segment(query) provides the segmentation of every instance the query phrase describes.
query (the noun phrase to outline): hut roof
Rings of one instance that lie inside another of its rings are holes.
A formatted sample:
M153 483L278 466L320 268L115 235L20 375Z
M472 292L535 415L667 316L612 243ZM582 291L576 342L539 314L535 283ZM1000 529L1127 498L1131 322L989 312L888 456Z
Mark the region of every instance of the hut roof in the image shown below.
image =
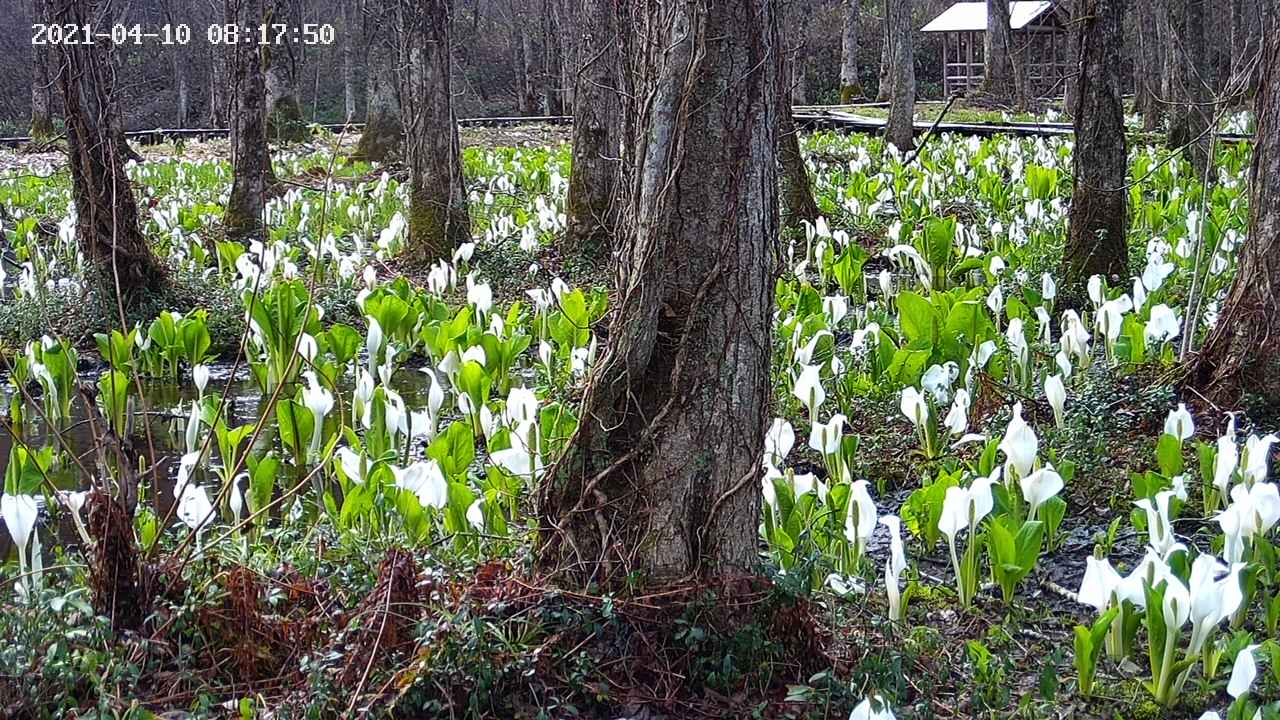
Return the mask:
M981 2L957 2L922 28L923 32L985 31L987 27L987 3ZM1011 29L1020 30L1045 15L1054 5L1053 0L1018 0L1010 3Z

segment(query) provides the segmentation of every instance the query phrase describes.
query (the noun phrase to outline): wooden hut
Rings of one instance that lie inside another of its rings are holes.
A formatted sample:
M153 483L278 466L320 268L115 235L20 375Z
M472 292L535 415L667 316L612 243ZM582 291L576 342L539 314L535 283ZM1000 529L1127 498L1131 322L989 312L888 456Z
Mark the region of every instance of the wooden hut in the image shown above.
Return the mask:
M1066 28L1069 22L1069 12L1054 0L1022 0L1010 2L1012 49L1027 81L1031 97L1059 96L1063 91L1068 73L1069 39ZM940 34L942 41L942 71L944 95L948 97L980 87L984 76L984 37L987 26L986 2L957 2L922 28L922 32Z

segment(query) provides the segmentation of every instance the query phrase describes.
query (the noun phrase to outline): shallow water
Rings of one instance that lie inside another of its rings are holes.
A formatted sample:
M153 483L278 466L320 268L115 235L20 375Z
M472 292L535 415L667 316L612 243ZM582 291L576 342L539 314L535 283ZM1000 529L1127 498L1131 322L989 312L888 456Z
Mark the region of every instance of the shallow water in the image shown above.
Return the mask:
M178 379L143 379L146 408L131 395L132 422L129 437L140 458L156 471L144 477L157 479L153 482L143 482L139 502L148 504L162 519L170 514L178 465L185 446L184 433L192 402L199 394L187 371ZM82 490L90 488L94 462L95 441L82 396L75 397L71 406L71 418L53 429L41 419L42 408L25 403L22 426L14 428L23 443L35 450L53 445L56 457L47 477L60 490ZM205 394L218 399L226 393L226 415L229 428L257 422L269 400L253 381L249 369L241 364L233 376L231 363L210 364L210 377ZM429 375L413 366L401 366L392 378L391 388L400 393L410 414L414 448L425 443L425 423L422 418L430 385ZM193 473L193 480L207 486L220 482L215 469L220 467L216 439L209 437L210 459L204 469ZM332 415L349 416L352 390L349 378L340 379ZM255 453L280 448L273 412L255 446ZM75 545L79 540L68 513L62 511L56 532L63 545ZM8 430L0 430L0 477L7 467L13 447L19 442ZM0 404L6 428L12 420L7 415L11 400L18 394L6 377L0 377ZM47 508L42 510L39 524L46 553L51 549L48 527L51 517ZM0 530L0 558L9 558L14 549L7 528ZM79 379L83 383L95 383L104 368L82 369ZM27 393L38 406L40 400L38 384L33 384ZM203 426L201 441L213 431Z

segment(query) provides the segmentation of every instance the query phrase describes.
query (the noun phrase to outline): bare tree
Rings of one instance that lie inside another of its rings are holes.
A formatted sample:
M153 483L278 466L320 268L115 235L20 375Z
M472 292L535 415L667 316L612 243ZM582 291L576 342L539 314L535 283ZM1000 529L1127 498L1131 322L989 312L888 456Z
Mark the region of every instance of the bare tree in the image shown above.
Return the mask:
M986 0L987 24L984 39L984 75L982 92L994 99L1007 102L1016 96L1016 81L1015 68L1012 53L1012 41L1010 0Z
M174 78L175 102L177 113L176 123L178 127L183 128L187 127L190 116L190 94L188 85L186 49L180 45L175 43L167 49ZM174 0L162 0L162 10L166 22L171 27L176 27L182 17L182 7L176 16L173 10Z
M886 138L900 150L905 151L914 148L914 109L916 90L916 80L914 66L914 30L912 23L913 0L886 0L885 7L889 30L889 41L891 64L891 83L890 112L886 127Z
M394 34L396 11L394 0L370 0L366 5L369 29L366 71L366 118L364 130L353 156L357 159L382 162L399 149L404 134L397 76L397 53Z
M404 104L410 185L410 201L408 254L417 261L431 261L448 256L454 247L470 239L470 225L461 162L461 152L457 125L452 106L450 24L451 0L400 0L399 64L402 69L402 97Z
M1230 73L1233 83L1232 90L1237 91L1229 100L1236 101L1246 97L1252 97L1258 89L1262 68L1259 58L1262 48L1262 29L1266 22L1262 4L1270 0L1229 0L1230 43L1231 55ZM1272 8L1271 13L1280 12L1280 8Z
M1210 132L1213 113L1212 85L1206 49L1204 6L1205 0L1164 0L1170 30L1166 52L1166 63L1169 82L1170 115L1168 141L1169 148L1181 148L1184 156L1196 170L1198 176L1205 177L1210 162L1211 142Z
M265 76L268 137L276 141L296 142L304 140L309 135L301 107L299 91L300 63L300 46L295 42L293 33L287 33L280 37L281 42L277 43L275 28L268 28L270 42L264 44L265 54ZM267 0L267 23L272 26L283 25L296 28L302 25L300 0Z
M1195 363L1192 380L1211 401L1226 406L1235 406L1245 392L1254 393L1270 403L1280 402L1280 15L1272 13L1266 21L1259 91L1254 101L1258 122L1250 176L1250 226L1239 257L1236 277L1214 327Z
M49 67L50 53L47 45L32 44L31 106L30 136L36 143L45 142L54 136L52 107L53 83ZM43 0L32 0L32 18L41 16L40 7Z
M517 101L518 112L522 115L533 115L537 113L536 67L536 57L533 37L526 24L519 24L518 29L518 44L516 48L518 76Z
M560 115L564 109L562 101L563 93L560 87L562 56L561 38L562 28L561 18L555 0L541 0L542 56L541 86L542 90L542 107L546 115Z
M240 240L261 239L263 231L263 214L268 187L273 181L266 125L266 96L264 70L264 47L255 42L236 44L230 47L231 61L229 65L232 76L232 102L235 110L230 114L233 174L232 188L224 213L224 232L228 238ZM225 15L228 22L244 27L256 27L265 18L263 0L226 0Z
M1168 25L1160 21L1163 0L1147 0L1132 4L1137 43L1135 60L1136 66L1136 82L1135 107L1143 116L1144 131L1151 132L1156 130L1164 113L1163 96L1164 54L1167 43L1161 30Z
M342 10L341 51L344 101L344 122L348 124L354 122L357 110L357 101L355 71L356 60L353 45L353 39L360 24L358 8L352 3L343 3Z
M1072 111L1075 140L1073 159L1074 188L1069 217L1069 233L1063 253L1065 285L1077 292L1093 274L1123 277L1127 268L1128 190L1126 186L1127 158L1120 68L1126 0L1078 0L1077 53L1079 64L1076 104Z
M781 222L784 227L790 229L801 229L804 221L815 222L820 212L813 197L809 173L800 148L797 130L785 85L779 82L777 100L777 119L778 127L777 150L781 193L780 198ZM777 53L779 79L791 78L791 67L796 59L792 53ZM792 6L786 6L786 12L793 21L799 13L795 13Z
M883 7L884 13L879 24L881 31L881 49L878 75L877 102L885 102L890 100L892 93L892 85L894 77L892 70L892 45L890 37L890 19L887 4L893 0L887 0Z
M618 213L617 193L620 177L619 150L623 135L621 82L622 64L619 48L621 28L613 0L578 0L579 45L582 64L574 83L573 161L566 207L568 223L566 245L591 254L610 250Z
M543 564L564 569L577 578L616 582L633 572L651 580L721 576L749 571L756 564L760 499L759 465L770 385L772 290L777 261L776 82L777 23L770 0L698 0L647 6L657 17L636 21L651 30L640 53L651 73L636 85L642 88L626 242L617 265L619 298L611 320L608 347L591 377L573 450L545 482L539 499L544 531L539 550Z
M57 44L53 46L58 84L63 99L74 200L77 218L76 235L80 250L90 266L90 276L104 297L116 299L122 311L166 286L167 270L152 252L139 228L137 206L123 165L117 108L114 101L115 72L104 44ZM46 0L44 17L50 22L78 27L91 24L110 23L109 7L93 0Z
M840 88L840 103L849 103L862 94L858 63L858 25L860 21L860 12L861 0L842 0L841 53Z

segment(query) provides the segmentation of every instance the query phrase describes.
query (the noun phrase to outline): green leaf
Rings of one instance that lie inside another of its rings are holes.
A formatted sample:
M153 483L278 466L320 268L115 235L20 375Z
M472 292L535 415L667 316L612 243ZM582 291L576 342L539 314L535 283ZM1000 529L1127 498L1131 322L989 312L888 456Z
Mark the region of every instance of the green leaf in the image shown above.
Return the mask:
M1161 473L1166 478L1172 478L1183 473L1184 465L1182 453L1182 443L1180 439L1172 435L1166 433L1161 435L1157 447L1157 457Z
M932 304L927 300L916 293L909 291L899 293L896 300L899 311L899 319L901 328L905 337L910 341L919 341L926 344L927 348L936 347L939 320Z

